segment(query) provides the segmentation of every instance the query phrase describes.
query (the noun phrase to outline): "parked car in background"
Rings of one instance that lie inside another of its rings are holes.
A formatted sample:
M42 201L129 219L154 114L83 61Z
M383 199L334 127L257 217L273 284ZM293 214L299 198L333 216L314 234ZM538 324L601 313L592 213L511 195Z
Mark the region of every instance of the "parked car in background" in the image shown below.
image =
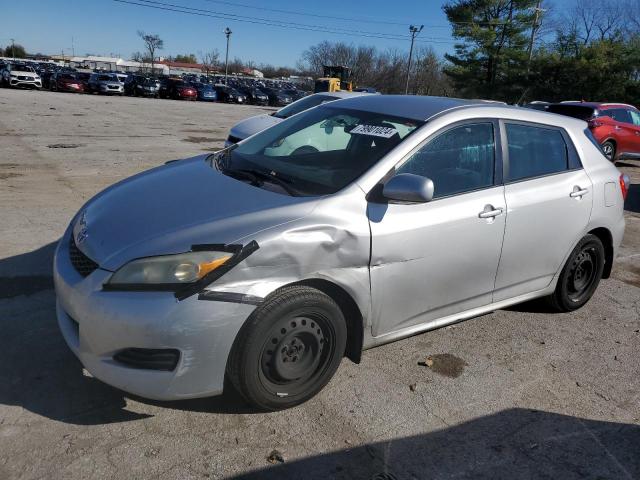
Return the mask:
M259 105L263 106L268 105L269 99L266 94L256 87L247 86L246 86L236 88L241 93L245 95L247 99L247 103L255 105Z
M124 95L124 86L114 74L104 73L95 73L90 76L88 83L90 92L99 94L118 95Z
M89 92L90 90L89 84L89 80L91 76L91 72L77 72L76 71L75 76L79 82L83 85L83 88L84 92Z
M308 95L309 93L304 91L291 88L286 88L281 90L282 93L291 97L293 102L294 102Z
M268 97L270 106L284 106L288 105L293 102L291 95L285 93L279 89L266 87L261 89Z
M627 159L640 159L640 111L634 106L618 103L572 102L561 102L563 103L549 105L547 111L577 118L588 122L589 128L595 139L601 146L606 157L612 161Z
M159 93L160 98L182 100L197 100L197 90L189 83L181 79L173 78L168 78L161 82Z
M217 101L217 93L215 89L212 85L204 83L198 83L195 87L197 91L197 99L200 101L208 101L213 102Z
M309 95L271 114L264 114L251 117L241 121L232 127L228 136L225 142L225 147L232 145L254 134L278 123L291 116L324 103L346 98L364 95L369 95L365 93L339 92L328 92Z
M533 110L547 111L549 106L551 103L550 102L542 101L532 101L532 102L522 105L522 107L526 108L535 109Z
M154 78L137 75L130 75L127 79L124 85L124 90L126 95L152 97L158 97L159 93L159 89L158 82Z
M9 62L5 64L0 73L0 82L4 87L29 88L41 89L42 85L41 78L32 67L22 63Z
M376 95L350 98L309 109L226 150L160 166L112 186L88 201L70 222L57 247L53 263L57 322L66 342L93 377L135 395L164 401L222 394L226 378L252 407L262 410L279 410L306 402L327 385L345 356L358 363L363 350L538 298L545 298L553 310L563 313L581 308L591 299L601 279L608 277L624 233L624 201L630 180L609 163L585 132L584 122L532 110L451 98ZM608 351L608 345L595 343L589 347Z
M240 103L238 104L246 103L246 97L242 94L233 88L229 86L222 84L215 84L214 87L216 91L218 101L222 102L231 103Z
M52 75L49 81L49 89L52 91L84 93L84 84L80 81L75 73L67 72L61 71L63 72L57 72Z

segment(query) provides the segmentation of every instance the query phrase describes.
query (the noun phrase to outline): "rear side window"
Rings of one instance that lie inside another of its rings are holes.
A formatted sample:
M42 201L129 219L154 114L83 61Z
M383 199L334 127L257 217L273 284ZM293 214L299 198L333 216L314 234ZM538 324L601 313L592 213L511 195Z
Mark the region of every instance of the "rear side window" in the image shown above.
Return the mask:
M635 110L629 110L629 113L631 117L632 121L632 123L636 126L640 126L640 112L639 112Z
M515 181L567 171L569 167L569 158L567 145L560 130L521 124L512 124L506 123L506 129L509 157L508 181Z
M615 120L622 123L633 124L633 122L629 111L625 109L610 109L602 112L603 115L609 116Z
M455 127L441 134L429 141L416 152L398 169L396 173L409 173L423 176L432 180L434 184L434 198L444 197L489 187L494 184L495 150L494 130L492 123L477 123Z

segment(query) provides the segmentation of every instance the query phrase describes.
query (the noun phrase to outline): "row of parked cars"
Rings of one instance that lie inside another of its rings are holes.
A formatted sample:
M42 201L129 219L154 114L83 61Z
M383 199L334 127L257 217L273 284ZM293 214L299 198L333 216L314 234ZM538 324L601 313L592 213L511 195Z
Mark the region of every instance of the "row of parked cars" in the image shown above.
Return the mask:
M90 72L52 66L51 64L29 64L22 62L10 62L5 64L0 64L0 86L11 87L25 87L64 92L141 96L182 100L198 100L202 101L277 106L285 106L309 94L289 83L280 81L234 78L230 78L226 84L222 83L223 79L218 76L194 75L186 75L182 77L162 77L158 78L146 75L117 72Z

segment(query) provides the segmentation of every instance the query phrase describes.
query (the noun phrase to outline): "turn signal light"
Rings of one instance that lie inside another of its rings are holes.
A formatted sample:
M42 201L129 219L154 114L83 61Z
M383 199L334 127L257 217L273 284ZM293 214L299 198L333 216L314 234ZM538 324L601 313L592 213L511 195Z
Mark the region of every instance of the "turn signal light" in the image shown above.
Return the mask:
M629 190L630 180L630 178L625 174L621 174L619 178L619 183L620 183L623 200L626 200L627 195Z

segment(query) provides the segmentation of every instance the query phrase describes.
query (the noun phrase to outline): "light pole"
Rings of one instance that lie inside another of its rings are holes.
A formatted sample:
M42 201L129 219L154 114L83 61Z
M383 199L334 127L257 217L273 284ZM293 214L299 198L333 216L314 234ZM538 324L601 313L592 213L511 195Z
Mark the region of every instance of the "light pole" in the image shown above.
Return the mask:
M409 30L411 34L411 44L407 68L406 81L405 90L405 94L408 94L411 63L415 37L416 37L418 33L422 31L424 24L419 27L410 24Z
M226 27L224 31L227 40L226 47L225 71L225 85L227 85L228 69L228 65L229 45L230 37L232 33L232 31L228 28L230 27Z
M15 60L15 41L12 37L11 39L12 45L12 55L14 62Z

